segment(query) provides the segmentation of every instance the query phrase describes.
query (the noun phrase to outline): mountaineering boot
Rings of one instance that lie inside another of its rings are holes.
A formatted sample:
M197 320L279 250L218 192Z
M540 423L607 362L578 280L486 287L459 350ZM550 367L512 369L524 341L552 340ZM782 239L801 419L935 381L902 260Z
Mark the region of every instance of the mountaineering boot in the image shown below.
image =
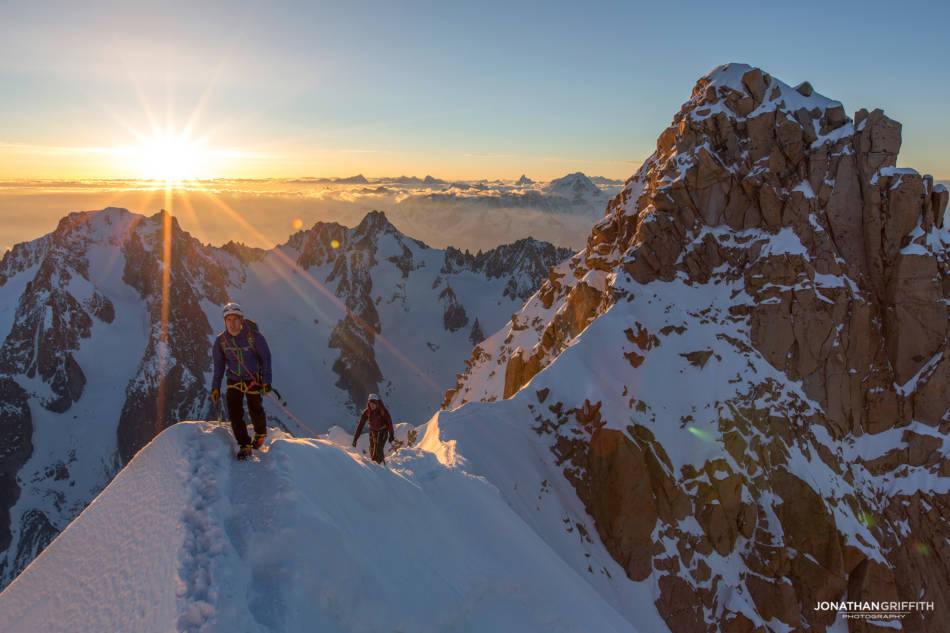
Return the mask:
M255 433L252 443L252 447L255 449L260 449L262 446L266 437L266 433Z
M235 457L239 460L244 460L252 455L252 445L247 444L245 445L241 445L240 449Z

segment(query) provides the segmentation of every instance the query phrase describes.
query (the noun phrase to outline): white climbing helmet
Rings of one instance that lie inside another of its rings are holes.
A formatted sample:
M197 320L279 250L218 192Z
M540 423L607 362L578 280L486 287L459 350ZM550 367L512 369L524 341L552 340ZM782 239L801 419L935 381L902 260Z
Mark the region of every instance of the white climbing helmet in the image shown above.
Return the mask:
M233 302L229 302L223 307L222 312L222 316L226 318L227 316L231 315L235 315L239 316L243 318L243 312L241 306L237 303Z

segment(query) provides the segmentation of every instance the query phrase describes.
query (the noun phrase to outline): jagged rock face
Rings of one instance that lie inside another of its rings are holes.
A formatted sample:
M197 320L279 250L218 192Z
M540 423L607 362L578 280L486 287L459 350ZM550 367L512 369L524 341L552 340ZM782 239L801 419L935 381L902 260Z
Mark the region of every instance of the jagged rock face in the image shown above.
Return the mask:
M556 269L506 328L479 345L443 406L452 409L467 401L519 397L543 369L550 383L567 352L595 336L606 359L619 352L620 365L582 365L590 377L586 395L551 393L544 407L529 406L539 434L550 439L552 454L592 516L604 545L635 581L653 577L661 591L656 605L672 630L826 630L837 614L813 608L818 601L854 598L935 602L935 612L903 620L905 630L943 630L950 612L950 550L936 534L947 529L947 435L950 424L950 233L944 225L947 192L929 177L895 167L901 127L878 110L848 118L840 104L816 94L808 84L794 89L757 69L730 64L701 79L650 157L610 204L582 251ZM640 389L648 374L665 374L671 384L696 371L720 387L678 420L678 428L693 431L709 448L693 458L663 459L685 440L672 434L667 413L694 396L662 400ZM600 320L624 323L612 333L588 334ZM725 367L740 367L731 380L718 381Z
M199 302L209 299L220 306L227 302L226 285L227 272L213 257L210 250L200 245L178 226L178 220L162 212L146 220L142 232L147 233L144 239L134 231L123 244L125 259L124 281L139 292L147 307L150 322L148 343L138 371L126 390L127 397L120 416L117 433L121 461L126 463L159 432L183 419L198 417L206 408L207 390L203 376L210 368L208 341L213 333Z
M364 320L349 315L337 323L329 342L329 347L341 350L332 367L339 378L335 385L349 394L351 402L356 409L357 403L364 402L369 393L380 391L378 385L383 376L376 361L373 349L375 338L374 332Z
M454 292L449 285L438 296L443 301L444 308L443 321L445 329L453 332L465 327L468 323L468 317L462 305L458 301Z
M336 282L335 294L345 303L346 315L335 327L328 346L340 350L340 354L333 364L333 371L340 377L335 386L348 392L354 408L359 408L370 392L377 392L382 375L375 358L374 349L375 337L380 331L379 317L371 297L372 283L370 271L376 264L377 237L385 234L394 235L398 233L381 212L371 212L352 232L333 237L318 239L297 262L328 260L331 253L326 250L326 239L337 240L343 254L336 258L332 273L327 279L328 283ZM405 277L412 268L412 255L406 246L402 244L402 255L392 259Z
M476 318L473 324L469 337L469 339L472 345L475 346L482 342L486 338L482 330L479 322L477 318Z
M24 374L31 378L38 376L49 388L51 393L41 401L44 407L56 412L64 412L81 397L85 383L85 375L73 356L81 338L88 338L92 322L90 312L108 318L108 304L98 300L84 306L64 289L74 274L88 279L88 263L78 247L82 240L82 218L71 216L61 221L57 230L47 244L36 274L19 301L12 330L0 349L0 374ZM3 262L8 275L28 267L33 263L20 245Z
M305 269L324 264L335 259L339 251L338 250L347 230L344 226L334 223L318 223L308 231L294 234L288 242L288 246L299 250L301 254L298 258L298 264Z
M343 299L346 309L346 317L337 323L329 342L329 346L340 350L340 355L334 363L333 370L339 377L336 386L347 391L354 406L364 402L369 393L378 391L378 384L382 377L373 352L375 335L379 333L379 318L370 295L373 283L368 271L375 263L372 251L353 249L350 255L338 258L328 282L337 281L336 295Z
M529 238L524 238L513 243L474 255L449 247L445 254L445 263L441 272L448 274L466 270L484 273L489 279L509 277L503 296L525 300L538 289L538 281L545 278L551 268L571 256L571 251Z
M20 489L16 481L17 472L30 457L33 451L32 438L33 426L26 392L14 381L0 377L0 426L3 430L5 440L0 451L0 551L9 547L11 540L10 510L20 497ZM0 578L5 573L4 563L0 562Z
M927 236L942 226L944 209L930 179L894 167L900 143L900 126L879 112L858 111L852 123L838 104L816 96L806 98L756 69L748 69L741 75L741 87L711 76L698 82L691 99L661 136L633 216L614 215L616 223L635 224L636 236L622 266L639 281L670 279L684 269L694 281L707 282L713 269L729 259L750 255L748 262L736 261L732 268L745 271L747 292L754 298L752 342L779 369L805 384L807 394L823 404L836 435L849 430L882 430L888 426L878 405L884 405L891 424L916 418L913 399L891 397L887 403L869 402L861 393L880 393L892 384L905 385L946 345L950 307L943 301L945 280L950 279L950 261L944 249L927 247ZM756 254L756 241L725 256L721 242L706 236L697 244L697 229L725 225L736 231L763 229L800 241L802 253ZM925 417L927 423L936 424L942 411Z

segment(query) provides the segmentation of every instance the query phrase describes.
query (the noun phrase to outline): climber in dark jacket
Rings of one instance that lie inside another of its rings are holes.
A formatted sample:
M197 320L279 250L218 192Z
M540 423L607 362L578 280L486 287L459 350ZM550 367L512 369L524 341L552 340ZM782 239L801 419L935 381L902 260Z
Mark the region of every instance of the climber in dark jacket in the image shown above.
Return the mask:
M220 397L220 385L222 377L227 374L226 402L234 436L240 448L237 457L242 460L249 456L254 448L261 448L266 437L266 418L262 404L262 395L271 391L271 354L265 338L252 322L244 319L241 305L232 302L225 305L222 311L226 329L217 336L213 345L214 370L211 395L212 401L216 403ZM253 440L249 436L243 415L243 402L245 395L255 434Z
M368 420L370 439L370 454L373 461L384 464L384 448L387 437L391 443L394 439L394 429L391 417L388 411L377 394L369 394L366 408L362 413L351 445L355 447L364 425Z

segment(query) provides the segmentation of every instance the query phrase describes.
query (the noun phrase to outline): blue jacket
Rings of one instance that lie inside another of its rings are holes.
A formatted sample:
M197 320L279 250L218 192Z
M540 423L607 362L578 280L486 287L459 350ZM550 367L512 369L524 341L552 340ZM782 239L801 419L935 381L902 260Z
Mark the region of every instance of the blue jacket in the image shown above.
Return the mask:
M214 372L211 384L212 388L219 388L226 369L227 379L248 382L255 380L265 384L272 382L271 355L266 340L258 329L253 332L253 347L248 340L248 326L246 321L239 334L233 337L225 330L216 337L213 347Z

